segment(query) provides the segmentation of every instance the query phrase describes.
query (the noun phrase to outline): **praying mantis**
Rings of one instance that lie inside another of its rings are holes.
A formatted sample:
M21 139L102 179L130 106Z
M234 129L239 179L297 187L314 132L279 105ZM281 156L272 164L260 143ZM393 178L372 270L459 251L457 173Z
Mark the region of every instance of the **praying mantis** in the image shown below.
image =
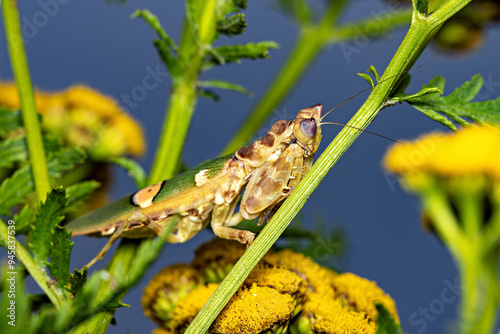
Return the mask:
M251 244L256 236L253 232L232 228L245 219L254 219L258 217L263 221L266 216L271 217L311 167L314 155L321 141L321 131L323 108L320 103L307 108L301 109L293 120L280 120L275 122L265 136L240 149L233 154L214 159L203 163L194 169L168 180L151 185L117 201L74 220L67 224L66 228L72 231L72 236L84 235L109 236L110 240L103 249L87 266L90 266L103 257L114 241L119 237L130 238L146 238L161 235L171 221L175 224L172 231L167 237L169 243L181 243L190 239L210 223L213 231L217 236L224 239L237 240L244 244ZM234 213L241 193L242 197L238 211Z

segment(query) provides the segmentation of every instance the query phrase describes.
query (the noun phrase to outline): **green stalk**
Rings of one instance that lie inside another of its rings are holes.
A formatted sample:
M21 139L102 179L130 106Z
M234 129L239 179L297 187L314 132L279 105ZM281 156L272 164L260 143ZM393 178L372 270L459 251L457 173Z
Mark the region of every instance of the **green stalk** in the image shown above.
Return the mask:
M6 34L11 63L19 94L23 121L26 133L30 164L32 170L36 193L38 202L43 202L51 188L42 138L40 125L36 108L28 65L24 48L17 4L15 0L4 0L2 4Z
M59 309L62 305L64 297L59 289L53 284L48 284L51 280L46 271L41 269L34 261L32 257L29 253L17 239L15 241L15 256L23 265L38 285L50 300L56 309ZM0 245L9 251L8 244L9 239L8 230L4 222L0 219Z
M199 2L202 8L198 18L193 18L197 24L197 29L191 26L187 18L185 22L179 50L179 57L185 65L179 77L172 81L172 91L164 124L150 176L150 184L173 177L179 172L182 152L197 100L197 83L199 74L201 70L206 50L205 46L211 43L215 33L216 15L216 0Z
M346 1L335 2L335 0L319 24L302 27L298 40L290 56L265 94L244 121L239 131L224 149L223 154L229 154L246 145L253 135L263 124L276 107L289 93L310 65L325 46L351 39L363 33L368 37L377 37L388 30L410 23L412 11L408 9L396 11L390 15L378 31L373 31L366 29L374 24L380 25L380 17L375 17L350 23L339 27L334 26L337 18L344 6Z
M317 186L359 135L360 131L348 127L344 127L290 195L275 215L236 264L187 329L186 334L205 333L222 309L246 278L253 267L265 254L286 228L293 218L300 210ZM399 79L397 75L403 72L410 65L414 63L424 47L424 43L435 28L467 4L471 0L449 0L454 5L445 7L450 12L436 11L438 18L431 21L421 15L413 21L407 34L381 79L381 83L375 87L366 101L350 121L348 125L356 128L365 129L382 109L386 100Z
M279 103L289 92L324 46L328 39L333 25L346 2L346 0L340 1L333 1L324 17L318 25L303 27L298 40L293 51L278 75L265 94L247 117L239 128L239 132L232 139L223 151L222 155L232 153L247 144L251 138L263 124L273 110Z
M107 268L107 270L111 276L119 278L125 281L132 263L134 260L139 243L135 242L126 241L121 242ZM83 322L69 332L72 334L79 334L92 333L99 334L108 332L108 328L114 316L116 309L112 309L98 313L88 320ZM112 282L108 280L102 283L99 287L99 292L95 295L99 297L95 301L95 305L109 297L110 291L116 288L116 282ZM119 299L120 301L127 291L123 291Z

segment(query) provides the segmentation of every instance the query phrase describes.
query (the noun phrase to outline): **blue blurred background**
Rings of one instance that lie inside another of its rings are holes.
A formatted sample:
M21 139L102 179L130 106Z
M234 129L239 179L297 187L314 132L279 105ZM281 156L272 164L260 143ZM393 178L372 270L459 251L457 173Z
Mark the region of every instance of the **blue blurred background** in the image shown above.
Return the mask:
M396 300L402 326L407 333L443 333L455 321L459 295L456 269L448 252L436 238L422 229L418 201L400 188L394 177L385 173L381 167L381 157L392 143L368 134L362 134L311 197L302 212L306 224L310 225L317 214L323 215L329 230L340 226L348 236L348 251L341 264L342 269L373 280ZM158 15L166 31L178 41L185 7L183 1L130 1L120 4L103 1L90 2L41 0L18 2L27 39L26 47L33 81L36 86L44 90L61 90L75 83L84 83L118 100L126 108L123 96L142 84L144 78L151 70L166 73L152 44L155 34L142 20L129 18L136 8L147 8ZM245 13L248 27L243 36L221 39L218 43L231 44L274 39L281 47L270 52L270 60L249 61L216 68L203 74L204 79L223 79L243 85L255 93L253 99L237 93L222 91L220 103L200 98L185 148L184 159L191 166L218 155L258 98L266 89L289 54L297 35L295 24L276 9L274 2L251 0ZM282 102L266 125L263 132L278 118L292 118L299 109L321 102L327 110L367 87L367 83L355 73L366 71L371 63L382 73L407 31L403 27L379 39L368 40L357 52L347 57L338 45L323 51L289 96ZM428 47L415 66L425 65L411 73L413 79L408 91L415 91L437 74L447 78L445 95L477 73L481 73L491 84L480 92L484 98L496 98L500 84L497 59L500 48L499 29L490 29L485 32L485 44L479 50L462 55L443 55ZM109 333L146 333L156 326L142 315L140 299L145 284L164 266L178 262L190 262L196 247L214 236L208 228L186 244L167 245L142 282L125 297L124 302L132 306L116 311L116 325L109 327ZM146 170L150 169L163 120L170 84L165 75L160 75L159 85L127 110L145 127L148 146L148 153L139 161ZM368 129L394 139L413 138L422 133L434 130L447 130L406 105L397 105L382 112ZM351 3L342 17L342 22L387 12L387 3L375 0L356 0ZM93 257L106 241L78 236L73 251L72 268L80 267ZM131 178L121 169L114 168L112 197L116 199L136 190ZM363 101L364 97L359 97L338 109L328 117L328 121L346 123ZM12 79L4 31L0 35L0 79ZM324 129L320 154L341 128L327 125ZM323 243L317 251L327 257L333 245L326 234ZM99 262L92 270L104 267L105 263Z

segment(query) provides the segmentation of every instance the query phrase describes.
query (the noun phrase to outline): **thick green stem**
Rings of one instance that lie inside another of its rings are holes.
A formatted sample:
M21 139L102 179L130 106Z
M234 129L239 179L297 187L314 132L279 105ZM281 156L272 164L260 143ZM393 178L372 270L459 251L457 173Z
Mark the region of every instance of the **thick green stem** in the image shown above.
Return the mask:
M36 109L33 91L23 41L16 0L4 0L2 4L4 20L9 52L13 71L20 98L23 122L25 127L30 164L32 170L36 193L38 202L43 202L51 188L51 185L47 168L45 153L42 138L40 125Z
M178 78L173 78L172 91L169 101L168 109L150 176L149 183L155 183L173 177L179 172L182 152L197 100L197 83L207 46L211 44L215 35L216 11L217 0L199 2L201 9L198 18L193 18L195 27L186 19L179 49L179 59L186 66Z
M240 259L202 309L187 330L185 334L205 333L224 306L243 282L253 267L265 254L290 223L293 218L300 210L317 186L359 135L361 132L352 128L344 127L301 181L268 224ZM366 101L347 125L360 129L365 129L382 109L386 100L399 79L399 75L410 65L414 63L424 47L425 43L435 27L443 22L438 20L429 25L424 18L413 22L409 31L383 75L380 84L376 86ZM451 16L464 6L468 1L452 1L455 5L450 8Z
M60 290L54 284L50 284L51 279L46 272L37 265L27 250L14 237L16 236L12 236L15 240L15 256L23 265L35 281L53 304L56 309L59 309L63 303L64 297ZM4 222L0 219L0 245L8 251L9 240L12 241L12 238L9 239L8 230Z

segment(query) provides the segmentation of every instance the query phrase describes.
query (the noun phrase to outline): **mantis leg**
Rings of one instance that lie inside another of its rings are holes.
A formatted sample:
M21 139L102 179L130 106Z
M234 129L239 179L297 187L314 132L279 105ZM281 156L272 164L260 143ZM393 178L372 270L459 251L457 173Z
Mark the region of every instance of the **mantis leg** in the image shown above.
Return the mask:
M153 229L157 234L161 232L160 226L153 221L146 215L139 211L135 211L128 217L127 221L122 224L111 236L105 245L101 250L86 266L89 268L99 260L101 260L111 247L114 243L123 233L130 225L133 221L137 221L143 223L149 228Z
M239 212L233 215L232 213L236 204L237 200L232 201L234 202L228 203L224 203L221 205L216 205L213 210L212 217L212 221L211 225L214 232L220 238L232 240L236 240L244 244L250 245L253 241L255 237L255 234L249 231L235 229L230 227L236 225L244 219Z

